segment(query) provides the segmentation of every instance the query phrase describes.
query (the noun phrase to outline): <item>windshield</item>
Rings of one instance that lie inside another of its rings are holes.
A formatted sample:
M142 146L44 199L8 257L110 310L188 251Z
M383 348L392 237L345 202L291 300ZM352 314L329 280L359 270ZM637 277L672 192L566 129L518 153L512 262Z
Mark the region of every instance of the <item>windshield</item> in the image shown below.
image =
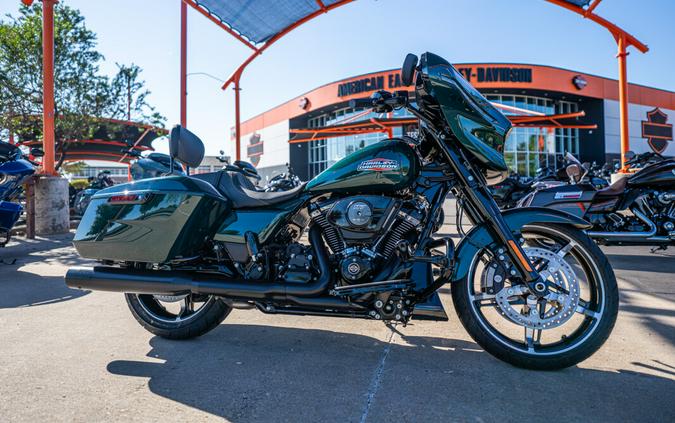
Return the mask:
M439 56L429 53L422 54L420 65L422 71L420 88L425 92L417 96L424 104L420 107L427 107L431 109L440 109L442 115L438 117L444 119L460 143L480 162L487 168L499 171L504 171L508 169L504 160L503 153L504 142L511 128L511 122L507 118L486 100L481 93L477 90L448 62Z

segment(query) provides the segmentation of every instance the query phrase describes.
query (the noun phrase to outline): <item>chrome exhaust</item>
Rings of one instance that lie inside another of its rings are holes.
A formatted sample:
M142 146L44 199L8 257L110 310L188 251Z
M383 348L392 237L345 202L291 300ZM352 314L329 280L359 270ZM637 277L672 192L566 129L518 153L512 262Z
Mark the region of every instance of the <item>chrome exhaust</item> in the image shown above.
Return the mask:
M643 213L637 209L633 209L632 212L649 227L649 231L635 232L606 232L588 231L587 234L593 238L600 238L615 241L623 241L621 240L629 241L638 239L651 240L658 242L657 239L662 237L655 237L657 230L656 225Z

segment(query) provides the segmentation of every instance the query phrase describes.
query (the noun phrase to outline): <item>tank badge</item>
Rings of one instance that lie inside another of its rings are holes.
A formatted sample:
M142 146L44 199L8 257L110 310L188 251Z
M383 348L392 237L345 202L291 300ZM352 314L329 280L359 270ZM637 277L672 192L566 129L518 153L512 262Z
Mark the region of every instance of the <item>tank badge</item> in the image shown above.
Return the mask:
M374 171L379 172L400 170L400 165L398 161L389 159L381 158L376 158L361 162L356 169L359 171Z

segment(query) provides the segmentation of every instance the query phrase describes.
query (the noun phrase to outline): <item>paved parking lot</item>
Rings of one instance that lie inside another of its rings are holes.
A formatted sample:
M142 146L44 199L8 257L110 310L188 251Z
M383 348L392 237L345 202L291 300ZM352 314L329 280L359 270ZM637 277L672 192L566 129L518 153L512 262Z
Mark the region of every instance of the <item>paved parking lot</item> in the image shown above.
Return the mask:
M650 255L648 248L613 247L604 249L613 264L621 289L621 308L617 325L607 344L596 355L576 367L557 372L538 372L516 369L489 356L473 343L456 319L447 290L442 295L451 320L447 322L414 322L406 327L389 328L378 322L310 317L268 316L255 311L235 310L220 327L197 340L177 342L154 337L136 324L120 294L68 290L62 279L67 266L82 263L69 244L69 235L29 242L21 239L0 252L0 394L0 421L172 421L183 420L367 422L474 421L675 421L675 250Z

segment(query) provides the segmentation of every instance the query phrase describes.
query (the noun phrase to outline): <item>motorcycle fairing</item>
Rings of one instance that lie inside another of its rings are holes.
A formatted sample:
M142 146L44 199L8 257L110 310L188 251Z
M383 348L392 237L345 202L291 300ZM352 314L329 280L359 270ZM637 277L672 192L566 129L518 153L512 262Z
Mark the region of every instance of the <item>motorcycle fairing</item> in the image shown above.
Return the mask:
M4 242L4 233L9 231L14 225L18 219L23 209L20 204L4 201L0 201L0 243Z
M512 126L509 120L485 99L454 67L441 57L427 52L422 56L421 65L424 69L421 75L426 75L425 88L439 104L443 117L459 140L475 158L479 160L487 169L503 173L500 179L504 179L508 170L503 154L504 143Z

